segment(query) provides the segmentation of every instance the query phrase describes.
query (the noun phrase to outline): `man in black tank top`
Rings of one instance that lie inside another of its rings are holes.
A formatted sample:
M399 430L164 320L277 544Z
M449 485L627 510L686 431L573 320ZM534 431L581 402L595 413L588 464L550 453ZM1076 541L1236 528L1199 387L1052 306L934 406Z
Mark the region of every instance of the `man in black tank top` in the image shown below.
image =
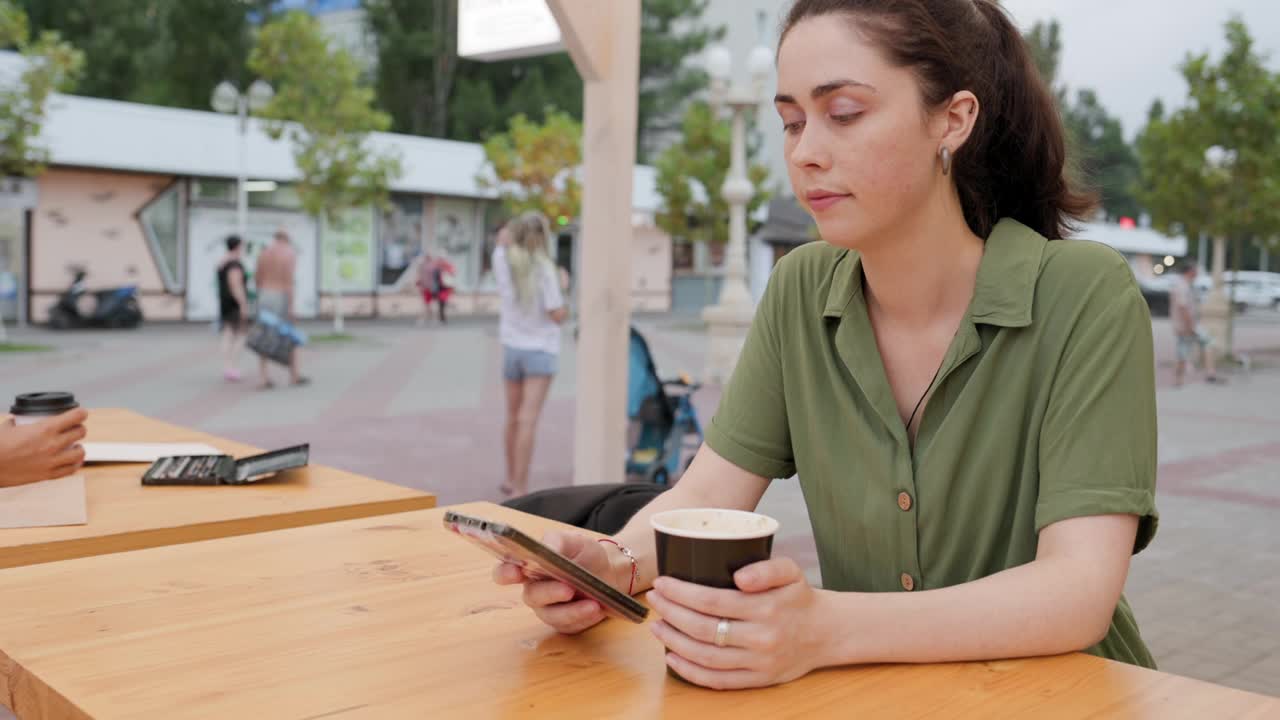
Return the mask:
M244 344L248 317L245 270L241 261L242 253L242 239L233 234L226 239L227 252L218 265L217 278L219 301L219 318L221 330L221 344L224 363L224 378L231 383L242 379L238 367L238 356Z

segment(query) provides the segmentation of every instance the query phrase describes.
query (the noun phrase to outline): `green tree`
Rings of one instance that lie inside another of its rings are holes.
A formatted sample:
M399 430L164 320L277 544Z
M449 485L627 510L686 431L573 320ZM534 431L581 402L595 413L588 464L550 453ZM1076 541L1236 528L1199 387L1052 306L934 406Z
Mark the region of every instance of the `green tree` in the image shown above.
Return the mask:
M1138 144L1141 167L1141 196L1159 227L1179 226L1225 237L1271 237L1280 231L1280 76L1266 68L1244 23L1236 17L1226 24L1228 50L1216 64L1205 54L1189 56L1180 69L1188 87L1188 104L1166 117L1161 106L1154 106Z
M1036 65L1046 85L1061 97L1063 90L1059 84L1058 77L1062 47L1060 23L1054 19L1047 22L1038 21L1024 35Z
M663 208L655 218L656 224L672 237L697 242L727 243L729 207L720 193L731 163L731 127L719 118L712 107L704 102L693 102L688 107L682 120L680 141L666 149L656 161L658 194L663 198ZM769 193L762 188L769 174L768 168L748 160L748 176L756 191L747 208L748 217L768 199ZM754 154L754 148L748 148L748 159ZM701 192L694 187L701 185Z
M393 116L393 128L399 132L480 143L505 129L508 119L520 114L537 123L546 122L548 110L559 110L581 120L583 84L566 52L508 61L484 62L459 59L456 53L456 0L363 0L368 26L378 45L376 80L379 106Z
M54 91L70 91L85 64L83 55L55 32L46 30L33 37L25 12L8 0L0 0L0 48L15 48L24 60L23 68L15 82L0 79L0 176L34 177L42 171L48 159L48 151L34 143L45 120L47 99Z
M535 123L547 123L552 112L563 112L580 123L583 116L583 84L567 52L538 57L490 63L460 60L457 78L449 109L449 138L481 143L495 133L503 132L509 118L522 114Z
M642 7L642 21L640 59L640 91L638 105L638 138L637 157L643 163L657 150L663 136L682 127L683 123L672 110L681 108L688 99L696 96L708 86L708 76L701 68L686 61L700 53L711 43L724 37L725 27L708 28L700 21L710 0L644 0Z
M1265 66L1244 23L1237 16L1226 24L1227 51L1215 64L1207 54L1190 55L1180 68L1188 87L1188 104L1166 117L1162 107L1154 105L1137 145L1141 164L1141 197L1151 211L1155 225L1173 230L1185 229L1189 238L1204 232L1222 242L1234 241L1233 262L1238 270L1244 238L1274 238L1280 231L1280 78ZM1224 348L1229 357L1233 351L1233 316L1228 315Z
M394 130L404 133L442 137L448 132L449 100L453 90L458 62L456 51L456 0L364 0L363 4L369 28L376 39L378 55L376 82L379 104L392 116Z
M19 0L29 15L33 32L54 31L83 52L86 60L84 73L77 85L77 92L86 96L124 100L135 100L148 72L162 71L157 52L157 39L161 37L161 18L168 0Z
M1136 218L1143 211L1135 194L1140 171L1137 156L1132 146L1125 140L1121 123L1102 106L1093 90L1083 89L1077 91L1075 102L1063 108L1063 117L1077 168L1101 194L1103 206L1110 221L1125 216Z
M506 129L508 119L520 114L537 125L548 121L548 112L558 111L582 121L583 84L567 52L498 62L472 61L456 57L456 0L363 0L369 26L378 43L377 85L379 106L393 116L396 131L479 143ZM685 62L712 41L723 36L724 29L707 29L699 23L709 0L645 0L642 6L642 23L638 122L641 157L666 133L678 127L671 111L706 86L706 74Z
M250 69L275 86L276 94L262 115L270 120L267 131L275 138L287 135L293 145L295 162L302 176L296 186L303 209L332 226L345 225L347 209L386 205L390 181L402 172L399 157L372 150L367 141L369 132L388 129L391 118L373 107L373 90L360 84L360 70L356 62L345 50L331 49L316 20L303 12L290 12L262 27L248 62ZM335 304L335 332L342 332L341 301Z
M1109 219L1115 220L1122 216L1135 217L1143 212L1135 194L1139 171L1137 157L1132 147L1125 139L1121 123L1104 108L1092 89L1078 88L1072 103L1068 87L1058 77L1063 44L1058 20L1038 21L1024 35L1036 65L1058 104L1067 136L1068 161L1072 171L1086 183L1100 192L1103 206Z
M159 61L147 70L129 98L144 103L207 110L213 90L221 81L228 80L243 88L251 81L246 65L253 44L252 29L244 3L225 0L167 0L159 17L159 33L153 54Z
M261 115L273 121L267 127L274 137L288 136L294 147L296 162L302 176L296 186L304 209L314 216L327 215L336 221L338 213L346 208L385 204L390 181L401 173L399 158L374 151L366 144L369 132L388 130L391 118L372 107L373 91L359 82L360 67L346 51L331 48L316 21L303 12L290 12L262 27L248 62L250 70L274 85L277 94Z
M1151 216L1153 227L1172 234L1185 233L1188 238L1197 237L1207 229L1211 214L1210 204L1216 190L1211 184L1212 177L1206 171L1205 152L1209 146L1207 128L1185 109L1169 115L1161 101L1157 100L1151 105L1146 125L1137 137L1136 146L1140 164L1138 195Z
M540 211L555 221L567 222L577 217L581 206L581 185L575 173L582 160L582 125L565 112L548 110L545 123L534 122L522 114L513 117L506 132L493 135L483 144L492 175L480 175L476 180L481 186L496 188L507 210L515 214L529 209Z
M212 89L223 80L230 80L242 86L247 85L245 62L252 45L253 21L268 17L273 0L21 0L29 12L34 29L52 29L85 52L86 72L76 92L93 97L208 110Z

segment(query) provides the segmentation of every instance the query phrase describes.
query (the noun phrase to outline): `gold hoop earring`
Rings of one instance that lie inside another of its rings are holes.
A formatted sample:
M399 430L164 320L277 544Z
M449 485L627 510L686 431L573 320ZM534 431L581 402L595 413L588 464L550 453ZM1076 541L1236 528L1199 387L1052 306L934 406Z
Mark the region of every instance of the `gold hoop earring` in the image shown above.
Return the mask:
M951 171L953 157L951 149L943 145L938 152L941 159L942 169L943 176L949 175Z

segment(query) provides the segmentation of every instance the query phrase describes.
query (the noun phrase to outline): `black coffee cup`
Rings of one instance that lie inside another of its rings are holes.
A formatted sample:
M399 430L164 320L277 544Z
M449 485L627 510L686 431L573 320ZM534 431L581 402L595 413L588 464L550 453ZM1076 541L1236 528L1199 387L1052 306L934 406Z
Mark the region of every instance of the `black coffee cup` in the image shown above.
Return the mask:
M733 576L739 569L770 558L774 536L780 524L772 518L752 512L724 509L702 508L673 510L654 514L650 522L655 531L657 559L659 575L712 587L731 589L736 587Z
M16 425L25 425L32 424L80 407L73 394L66 392L37 392L18 395L10 409Z
M750 512L722 509L705 508L664 511L651 516L650 523L655 532L658 575L717 588L735 589L734 574L741 568L770 559L774 537L779 525L773 518ZM684 680L668 665L667 675L679 680Z

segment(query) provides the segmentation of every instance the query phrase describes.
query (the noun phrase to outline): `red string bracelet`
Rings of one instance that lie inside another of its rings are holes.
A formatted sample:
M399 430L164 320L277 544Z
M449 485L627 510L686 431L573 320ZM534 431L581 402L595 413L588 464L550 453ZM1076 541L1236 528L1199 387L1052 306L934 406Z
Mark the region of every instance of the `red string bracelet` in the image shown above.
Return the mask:
M607 538L601 538L597 541L611 544L617 547L621 552L625 556L631 561L631 573L630 582L627 594L632 596L638 574L638 561L631 551L627 548L614 540Z

